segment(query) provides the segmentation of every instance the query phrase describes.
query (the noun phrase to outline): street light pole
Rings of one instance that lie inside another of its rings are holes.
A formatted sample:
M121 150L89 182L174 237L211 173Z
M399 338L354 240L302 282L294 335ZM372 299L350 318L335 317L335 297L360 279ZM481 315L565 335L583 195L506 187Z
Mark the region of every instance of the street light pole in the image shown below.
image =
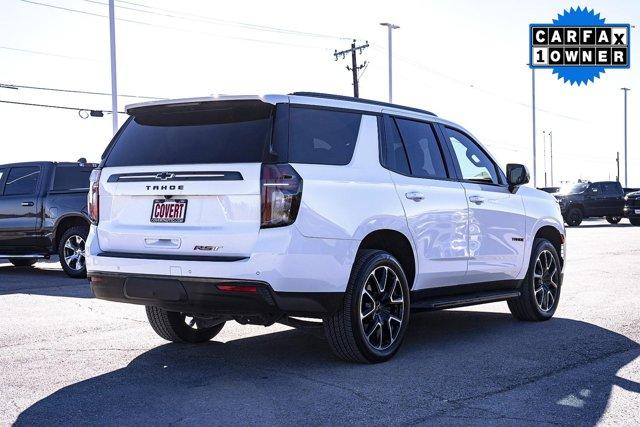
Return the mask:
M381 23L379 24L388 28L388 76L389 80L388 84L389 98L389 103L392 103L393 96L392 95L392 31L395 29L399 29L400 27L396 25L389 23Z
M628 165L627 144L627 92L631 89L624 87L620 89L624 91L624 186L628 188Z
M550 173L551 187L555 186L554 185L554 180L553 161L553 144L552 131L549 131L550 145Z
M111 76L111 86L112 108L112 118L113 134L115 135L118 129L117 85L116 68L116 52L115 29L115 13L114 0L109 0L109 19L110 41L110 54Z
M537 187L537 181L536 158L536 117L535 94L535 70L536 69L532 68L532 116L533 138L533 184L536 189Z
M547 186L547 172L546 151L546 131L543 131L543 163L544 179L544 183L545 189Z

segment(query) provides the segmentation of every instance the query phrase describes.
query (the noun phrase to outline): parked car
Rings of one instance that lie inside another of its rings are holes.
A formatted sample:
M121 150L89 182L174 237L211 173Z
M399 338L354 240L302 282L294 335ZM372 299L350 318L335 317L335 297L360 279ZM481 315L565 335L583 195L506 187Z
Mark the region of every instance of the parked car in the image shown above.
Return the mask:
M560 191L560 187L539 187L541 188L537 188L540 190L550 194L558 193Z
M39 259L58 254L63 269L70 276L76 278L86 277L85 244L89 228L89 221L87 209L87 197L91 170L99 165L82 161L71 163L41 162L20 163L0 165L0 258L8 258L10 262L16 266L31 266Z
M565 258L565 231L559 207L552 195L524 186L530 178L525 165L509 164L506 173L468 131L427 111L385 103L324 94L298 93L285 96L200 98L151 102L127 107L130 117L109 145L98 169L93 172L88 206L92 224L87 243L87 269L96 298L145 305L148 319L156 333L171 342L205 342L219 333L226 321L235 320L243 324L307 324L299 318L321 318L328 341L338 357L355 362L381 362L395 355L404 337L412 310L433 310L506 300L513 315L520 320L539 321L550 319L558 306Z
M624 199L625 199L624 216L628 218L631 224L635 226L640 226L640 191L635 191L627 194Z
M615 181L603 181L601 182L584 182L575 184L564 189L560 193L554 194L560 205L563 217L567 225L572 226L579 226L584 218L597 217L605 217L608 222L612 224L618 224L624 215L624 192L620 183Z

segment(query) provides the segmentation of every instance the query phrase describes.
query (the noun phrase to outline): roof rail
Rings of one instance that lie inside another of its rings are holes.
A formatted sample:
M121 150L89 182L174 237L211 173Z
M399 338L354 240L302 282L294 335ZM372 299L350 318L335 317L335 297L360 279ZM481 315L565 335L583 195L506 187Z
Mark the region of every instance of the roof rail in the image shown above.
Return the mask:
M314 92L294 92L289 94L295 96L302 96L318 98L331 99L345 101L356 102L377 105L384 107L395 108L426 114L438 117L435 113L425 110L386 102L340 95Z

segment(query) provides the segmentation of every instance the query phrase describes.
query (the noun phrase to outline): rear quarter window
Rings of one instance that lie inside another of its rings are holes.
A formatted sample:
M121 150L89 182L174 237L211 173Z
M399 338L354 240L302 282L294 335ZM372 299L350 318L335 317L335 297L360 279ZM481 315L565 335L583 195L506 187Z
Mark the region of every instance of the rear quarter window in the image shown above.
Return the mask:
M56 168L53 186L53 191L65 191L84 190L88 190L89 186L89 180L92 169L69 166L61 166Z
M294 163L302 163L332 165L345 165L351 162L359 132L362 114L353 112L299 107L292 106L290 113L289 136L289 162Z

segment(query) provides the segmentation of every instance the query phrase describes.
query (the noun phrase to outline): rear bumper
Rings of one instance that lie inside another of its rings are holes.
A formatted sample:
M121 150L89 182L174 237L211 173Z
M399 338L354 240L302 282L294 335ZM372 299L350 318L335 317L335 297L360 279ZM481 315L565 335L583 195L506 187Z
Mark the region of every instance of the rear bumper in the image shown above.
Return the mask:
M260 230L256 244L251 254L220 253L213 256L204 256L191 251L185 251L175 254L168 251L157 251L146 253L106 252L101 248L96 231L96 226L92 225L86 244L86 257L88 274L103 273L124 274L128 276L145 276L197 278L222 278L230 280L268 283L275 292L292 293L311 293L316 292L343 293L346 288L359 243L355 240L309 238L301 235L295 226Z
M317 292L313 293L287 292L275 292L267 282L254 281L162 276L92 272L89 276L92 291L97 298L111 301L161 307L167 310L196 314L227 316L231 318L262 318L266 324L272 323L284 315L307 317L323 317L327 314L335 312L342 305L343 293L337 292ZM232 290L224 290L226 285L233 285Z

